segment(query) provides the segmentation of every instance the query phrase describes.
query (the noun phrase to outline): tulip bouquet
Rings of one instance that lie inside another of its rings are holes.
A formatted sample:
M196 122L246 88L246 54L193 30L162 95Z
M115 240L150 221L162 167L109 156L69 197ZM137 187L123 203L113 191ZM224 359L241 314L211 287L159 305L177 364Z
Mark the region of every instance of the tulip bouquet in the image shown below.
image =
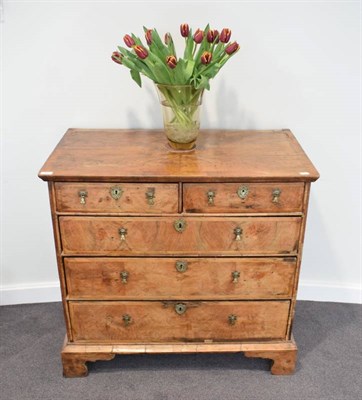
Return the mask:
M161 103L164 107L164 120L166 133L172 147L181 148L193 146L195 142L199 128L199 120L198 113L204 89L210 90L210 81L233 55L240 49L237 42L229 43L231 35L230 29L224 28L220 33L207 25L204 30L197 29L194 34L187 24L181 24L180 32L185 41L185 46L182 58L177 56L173 39L170 33L166 33L163 42L156 29L148 29L144 27L145 37L147 48L139 38L133 34L124 36L124 42L129 49L119 46L117 51L113 52L112 57L113 61L130 69L131 78L141 87L142 86L141 75L150 78L156 85ZM176 146L175 143L180 143L187 146Z

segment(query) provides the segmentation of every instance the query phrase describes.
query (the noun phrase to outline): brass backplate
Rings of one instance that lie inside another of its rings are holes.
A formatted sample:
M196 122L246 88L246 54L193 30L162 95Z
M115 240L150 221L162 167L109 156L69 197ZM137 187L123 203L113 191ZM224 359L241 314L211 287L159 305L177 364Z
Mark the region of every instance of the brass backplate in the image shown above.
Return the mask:
M115 187L111 187L110 190L111 197L115 200L119 200L121 197L123 193L123 190L118 186L113 186Z
M182 219L179 219L174 222L174 227L177 232L181 233L185 230L186 226L186 221Z

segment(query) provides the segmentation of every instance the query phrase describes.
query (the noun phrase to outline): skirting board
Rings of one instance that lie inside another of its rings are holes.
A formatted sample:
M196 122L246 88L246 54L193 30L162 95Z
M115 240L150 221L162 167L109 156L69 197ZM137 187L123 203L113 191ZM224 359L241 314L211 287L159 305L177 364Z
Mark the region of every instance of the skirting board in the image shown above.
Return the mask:
M362 290L361 285L342 285L336 283L301 281L298 290L298 300L306 300L328 302L357 303L362 304ZM61 300L60 288L58 282L46 282L30 285L20 285L4 286L0 287L0 305L9 305L18 304L37 303L56 302Z

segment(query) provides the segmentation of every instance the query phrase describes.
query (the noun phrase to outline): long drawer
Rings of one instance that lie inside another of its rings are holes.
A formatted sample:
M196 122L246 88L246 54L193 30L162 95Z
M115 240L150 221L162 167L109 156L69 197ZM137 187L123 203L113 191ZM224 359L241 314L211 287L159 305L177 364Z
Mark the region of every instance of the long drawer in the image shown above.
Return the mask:
M178 184L174 184L116 183L59 183L55 183L57 209L62 212L68 212L120 213L178 213Z
M120 299L137 300L156 300L177 299L202 300L225 299L261 299L288 298L292 296L293 284L296 268L296 258L186 258L180 259L172 258L72 258L64 258L68 296L69 299L114 300Z
M301 217L186 217L178 219L174 217L89 217L59 216L63 254L68 255L153 255L178 255L182 254L195 255L247 255L260 254L264 255L273 254L288 255L297 253L301 221Z
M69 302L69 306L73 335L75 342L100 342L109 343L132 342L168 342L203 341L207 340L218 341L231 341L261 339L285 339L290 303L289 301L259 301L181 302L136 302L90 302L84 301L82 302Z
M283 213L302 212L303 204L304 183L203 183L196 184L184 184L183 193L183 207L185 212L190 213Z

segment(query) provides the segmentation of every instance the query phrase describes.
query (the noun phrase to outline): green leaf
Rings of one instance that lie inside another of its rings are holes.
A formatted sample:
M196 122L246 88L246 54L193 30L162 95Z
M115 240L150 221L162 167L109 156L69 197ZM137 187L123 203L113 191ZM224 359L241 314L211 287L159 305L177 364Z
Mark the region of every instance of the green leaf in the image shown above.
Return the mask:
M138 71L131 69L130 72L132 79L140 86L138 87L142 87L142 83L140 73Z
M184 78L186 82L190 79L192 75L194 70L195 62L192 60L188 60L186 63L184 70Z
M165 58L169 55L168 49L161 39L156 29L153 29L152 34L152 45L154 44L155 46L162 55L164 59Z
M140 59L134 54L126 49L122 47L118 46L119 51L124 55L124 57L122 63L127 67L131 69L135 69L139 72L150 78L151 80L155 80L155 78L152 72L152 69L148 67L148 66L144 61Z
M155 64L153 68L153 72L155 77L156 77L156 83L165 84L169 84L173 83L167 70L167 66L166 65L164 66L157 64Z
M194 46L194 42L192 32L191 28L188 37L187 36L186 41L184 53L184 58L188 60L191 60L192 58L192 54Z
M173 56L177 57L176 52L175 46L172 38L170 34L170 43L168 45L168 49L169 55L175 55Z
M202 75L200 75L200 76L196 78L196 84L194 85L196 89L205 89L209 90L210 89L209 80L208 78Z

